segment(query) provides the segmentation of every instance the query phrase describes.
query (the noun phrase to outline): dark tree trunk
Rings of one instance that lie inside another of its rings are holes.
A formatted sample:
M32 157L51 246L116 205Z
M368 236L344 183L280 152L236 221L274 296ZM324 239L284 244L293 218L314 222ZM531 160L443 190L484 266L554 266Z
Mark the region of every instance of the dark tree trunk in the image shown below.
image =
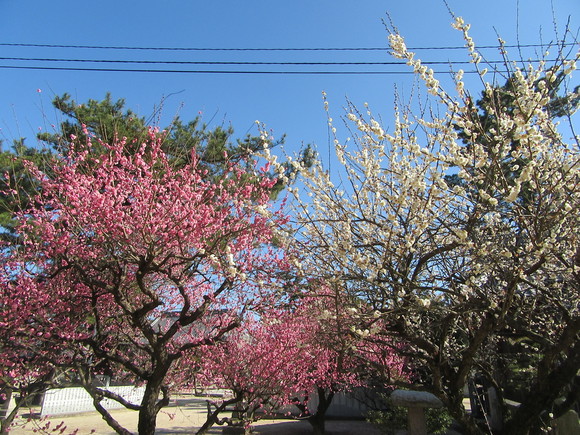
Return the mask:
M93 396L93 404L96 410L100 413L102 417L111 428L115 430L119 435L131 435L131 432L121 426L112 416L101 404L101 400L98 396Z
M318 406L315 414L314 414L307 419L312 426L314 435L321 435L325 434L325 425L326 413L328 409L332 402L335 393L331 391L327 392L324 388L317 387L318 399Z
M156 420L158 412L160 408L158 401L159 395L160 394L163 377L156 379L152 379L147 383L141 404L141 408L139 412L138 425L138 431L139 435L154 435L156 427Z
M480 435L489 434L489 432L482 429L478 426L473 418L466 413L464 407L458 403L454 402L455 403L450 404L447 408L452 417L462 426L463 432L466 435Z
M37 383L29 392L23 394L22 390L19 400L15 400L15 407L8 414L8 410L11 398L14 393L12 389L5 390L6 396L6 403L0 406L4 408L5 413L3 416L0 412L0 435L9 435L10 431L10 427L21 409L22 408L31 404L39 395L45 391L45 389L42 385L42 383Z
M566 387L572 385L580 368L580 343L576 343L568 352L566 360L557 368L550 372L548 376L542 379L538 379L532 389L528 391L526 399L519 407L505 427L504 433L512 435L527 435L539 431L544 411L551 412L555 400L561 396Z
M242 399L242 394L237 394L234 398L227 400L223 401L220 405L216 406L213 412L211 410L211 404L215 402L208 402L208 414L207 418L205 422L202 426L196 433L196 435L202 435L206 433L214 424L222 425L227 422L227 418L220 421L219 414L222 412L230 405L237 403Z
M12 389L5 389L4 392L6 398L4 403L0 405L0 435L9 435L10 427L20 408L20 404L18 402L15 407L9 414L8 409L10 404L12 393Z

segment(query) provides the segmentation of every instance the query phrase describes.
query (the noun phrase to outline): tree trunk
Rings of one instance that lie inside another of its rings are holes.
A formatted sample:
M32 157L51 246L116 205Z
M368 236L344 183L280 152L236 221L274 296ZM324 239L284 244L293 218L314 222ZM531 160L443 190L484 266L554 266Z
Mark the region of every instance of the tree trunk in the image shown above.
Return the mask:
M158 402L159 394L161 390L162 379L152 379L147 383L141 404L141 408L139 412L138 425L138 435L155 435L157 413L159 412Z
M537 379L532 389L528 391L527 398L518 408L511 419L506 424L504 433L512 435L526 435L533 432L538 429L541 423L542 415L544 411L550 412L555 400L561 395L565 388L573 383L580 366L580 343L576 343L568 352L566 360L558 367L552 370L549 375L541 379Z
M208 415L206 420L200 429L196 433L196 435L202 435L206 433L214 424L222 425L226 423L226 419L222 420L219 419L219 413L223 412L227 407L232 404L237 403L241 400L243 396L241 394L237 394L234 398L227 400L223 401L212 413L211 408L211 403L215 402L208 402Z
M111 428L115 430L119 435L131 435L131 432L121 426L111 415L103 406L101 403L101 399L97 396L93 396L93 404L96 410L100 413L102 417Z
M11 390L8 390L7 399L5 404L6 408L5 407L6 414L0 417L0 435L10 435L10 427L16 417L23 406L27 406L31 404L34 399L43 391L35 391L31 392L28 396L23 397L21 396L19 400L15 400L15 407L8 413L11 397L15 393Z
M488 434L489 432L482 430L476 423L473 418L466 413L464 408L462 404L461 405L455 402L454 402L449 406L447 408L452 417L461 425L465 435L481 435Z
M8 411L10 404L12 393L12 389L7 389L3 391L6 396L5 403L0 405L0 411L5 415L0 415L0 435L9 435L10 427L16 416L20 408L20 403L16 403L15 408L9 412Z
M317 386L318 400L318 406L315 414L308 418L309 423L312 425L314 435L325 435L325 421L326 413L333 399L335 393L330 390L326 396L326 390Z
M323 415L319 415L318 413L308 418L308 420L311 425L313 429L313 434L316 435L324 435L325 433L325 416Z

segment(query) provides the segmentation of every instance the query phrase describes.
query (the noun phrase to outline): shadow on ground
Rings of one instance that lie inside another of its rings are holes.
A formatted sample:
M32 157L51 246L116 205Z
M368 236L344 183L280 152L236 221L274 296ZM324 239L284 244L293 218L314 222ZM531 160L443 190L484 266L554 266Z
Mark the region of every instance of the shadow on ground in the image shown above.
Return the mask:
M300 435L308 435L313 433L312 429L309 423L305 421L295 420L269 420L257 422L253 427L253 434ZM343 420L329 420L326 425L326 435L380 435L380 432L376 428L364 421ZM173 428L161 428L156 430L156 434L170 434L191 433L191 428L188 432L182 428L175 427ZM222 427L216 426L210 429L207 433L213 435L222 434L243 434L243 431L239 432L231 431Z

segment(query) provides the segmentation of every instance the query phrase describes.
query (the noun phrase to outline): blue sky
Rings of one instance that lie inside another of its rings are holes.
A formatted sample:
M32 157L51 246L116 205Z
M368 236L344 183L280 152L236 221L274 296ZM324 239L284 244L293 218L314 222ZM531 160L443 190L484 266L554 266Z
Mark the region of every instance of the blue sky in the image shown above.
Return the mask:
M458 46L463 44L461 36L450 27L451 18L443 2L438 0L380 1L309 0L279 1L273 0L177 1L126 0L90 2L62 0L47 2L27 0L0 0L0 44L35 44L202 48L338 48L386 47L387 36L382 21L388 12L410 47ZM276 135L287 134L287 148L290 152L299 148L302 143L316 143L322 153L328 145L328 132L320 93L326 90L333 116L339 117L347 97L356 104L369 103L375 113L382 114L387 126L395 86L404 94L411 89L412 77L408 75L318 75L141 73L54 71L0 68L0 137L9 145L14 138L27 137L31 146L38 129L50 130L59 121L50 104L53 97L68 91L79 102L103 98L108 91L116 98L124 98L131 109L148 118L165 96L161 122L162 126L177 113L186 121L201 112L204 120L214 125L231 123L239 136L257 132L254 120L263 121ZM40 48L0 45L0 57L184 61L268 61L275 62L392 61L385 51L315 52L207 52L100 50L64 48ZM516 0L489 1L449 0L450 8L472 25L472 35L479 46L496 44L496 31L510 44L535 44L555 39L549 0L520 0L519 15ZM77 66L93 68L219 69L215 66L185 65L160 65L78 64L0 59L0 66ZM219 66L222 70L362 71L394 70L392 66L237 66ZM552 0L560 31L571 15L571 28L577 33L580 6L577 0ZM423 60L444 61L467 60L464 51L425 50L418 53ZM492 50L490 57L498 58Z

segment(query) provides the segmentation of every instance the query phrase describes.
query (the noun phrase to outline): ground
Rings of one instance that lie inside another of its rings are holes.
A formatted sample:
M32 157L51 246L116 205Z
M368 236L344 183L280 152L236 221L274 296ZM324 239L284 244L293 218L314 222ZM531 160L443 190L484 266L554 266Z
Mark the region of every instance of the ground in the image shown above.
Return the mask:
M62 434L71 434L78 429L78 435L94 433L101 435L111 435L116 434L102 419L98 413L94 412L63 416L58 416L48 419L28 418L32 415L27 411L9 433L13 435L22 434L43 433L38 429L50 423L48 430L44 433L61 433L52 429L63 422L67 429ZM192 433L204 423L206 416L207 408L205 399L192 396L180 396L159 414L156 434L169 434ZM294 435L306 435L313 433L308 421L281 419L262 419L254 424L254 433L259 434ZM379 435L380 431L365 421L355 420L334 420L327 421L327 434L332 435ZM111 412L123 426L136 433L137 423L137 413L129 410L115 410ZM213 434L222 434L223 427L215 426L208 433ZM38 410L33 410L32 417L33 417Z

